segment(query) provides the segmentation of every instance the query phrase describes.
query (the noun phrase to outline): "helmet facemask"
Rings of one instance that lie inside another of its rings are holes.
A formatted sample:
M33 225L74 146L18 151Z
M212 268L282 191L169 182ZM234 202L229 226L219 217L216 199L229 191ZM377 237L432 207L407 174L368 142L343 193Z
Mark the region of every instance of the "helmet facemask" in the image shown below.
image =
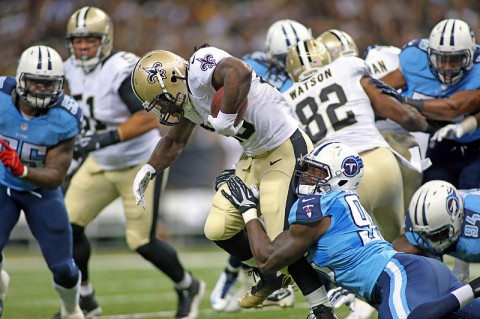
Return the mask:
M455 230L454 225L446 225L438 230L430 231L417 231L412 233L419 243L421 243L425 245L437 253L441 254L457 240L460 234L460 229Z
M441 82L448 85L452 85L458 83L468 71L471 67L471 62L473 58L470 51L466 50L458 52L441 52L428 48L429 60L429 64L433 72Z
M36 108L47 108L54 104L63 92L63 86L64 78L61 76L45 76L23 73L19 77L19 82L17 86L17 93L32 106ZM39 85L45 89L33 90L31 88Z
M144 107L146 111L151 111L159 118L159 122L164 125L171 126L177 125L180 122L184 115L183 105L184 105L187 96L183 93L179 92L175 98L171 93L165 92L161 92L151 103L144 102Z
M308 154L300 159L299 162L301 169L295 170L295 178L296 182L295 193L299 196L305 196L315 194L322 194L330 191L331 187L328 182L332 177L330 170L328 166L322 163L316 162L311 160L310 154Z

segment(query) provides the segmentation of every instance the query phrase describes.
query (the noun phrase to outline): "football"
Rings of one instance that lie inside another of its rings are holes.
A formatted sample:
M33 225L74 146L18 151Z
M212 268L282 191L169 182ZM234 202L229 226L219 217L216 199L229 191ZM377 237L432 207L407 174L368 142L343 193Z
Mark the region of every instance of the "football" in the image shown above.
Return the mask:
M210 113L212 117L216 118L220 110L221 106L221 102L223 97L224 92L224 88L223 86L218 90L217 90L213 98L211 106L211 109ZM246 98L244 102L237 113L237 116L234 125L238 125L241 121L242 120L246 110L248 106L248 101Z

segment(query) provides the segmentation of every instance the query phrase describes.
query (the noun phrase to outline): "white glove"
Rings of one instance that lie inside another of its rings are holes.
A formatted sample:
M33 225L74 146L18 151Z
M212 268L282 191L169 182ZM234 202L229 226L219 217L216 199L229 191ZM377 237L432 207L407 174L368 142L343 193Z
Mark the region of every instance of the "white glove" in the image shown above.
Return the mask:
M330 302L334 308L338 308L342 306L342 305L346 305L349 306L355 299L355 295L347 290L341 287L339 287L334 289L330 289L327 293L328 298Z
M477 122L474 116L469 116L457 124L450 124L440 129L433 135L432 139L436 141L440 142L444 139L455 139L460 138L465 134L473 132L477 127Z
M155 177L156 173L155 169L149 164L145 164L139 171L136 175L133 184L133 191L136 201L137 205L141 204L144 209L146 208L146 204L144 198L144 193L148 186L150 180L151 180Z
M241 128L243 124L243 119L239 124L235 126L234 123L238 114L226 114L220 111L215 119L210 114L207 119L207 120L217 133L228 136L234 136L238 133Z

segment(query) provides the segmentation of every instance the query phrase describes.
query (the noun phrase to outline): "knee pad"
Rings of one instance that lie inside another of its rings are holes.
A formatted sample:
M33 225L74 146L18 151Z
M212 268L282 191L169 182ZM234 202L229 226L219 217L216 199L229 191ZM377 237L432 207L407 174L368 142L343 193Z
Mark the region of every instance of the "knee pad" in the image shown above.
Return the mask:
M61 286L66 288L70 288L74 287L77 283L79 279L79 271L73 259L62 262L58 264L50 266L50 269L53 275L54 282Z

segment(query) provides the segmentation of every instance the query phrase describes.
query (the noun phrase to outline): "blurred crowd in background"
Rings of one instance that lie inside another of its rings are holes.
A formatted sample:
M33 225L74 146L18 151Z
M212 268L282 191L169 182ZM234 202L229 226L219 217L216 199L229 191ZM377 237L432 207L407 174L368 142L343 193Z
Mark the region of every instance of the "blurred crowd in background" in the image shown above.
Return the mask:
M65 58L67 53L64 39L66 22L69 16L77 9L85 5L96 6L106 11L112 17L115 26L114 47L119 50L128 50L140 55L150 50L162 48L174 52L188 58L195 48L206 42L226 50L239 57L249 52L264 49L265 32L275 20L287 18L297 20L311 28L315 37L330 28L336 28L347 32L354 38L361 51L374 44L394 45L400 47L414 38L427 37L432 27L444 18L459 18L467 22L479 34L479 24L480 0L330 0L326 1L310 0L257 0L253 1L231 0L29 0L0 0L0 35L3 45L0 55L0 75L13 75L17 58L24 49L34 44L45 44L53 47Z

